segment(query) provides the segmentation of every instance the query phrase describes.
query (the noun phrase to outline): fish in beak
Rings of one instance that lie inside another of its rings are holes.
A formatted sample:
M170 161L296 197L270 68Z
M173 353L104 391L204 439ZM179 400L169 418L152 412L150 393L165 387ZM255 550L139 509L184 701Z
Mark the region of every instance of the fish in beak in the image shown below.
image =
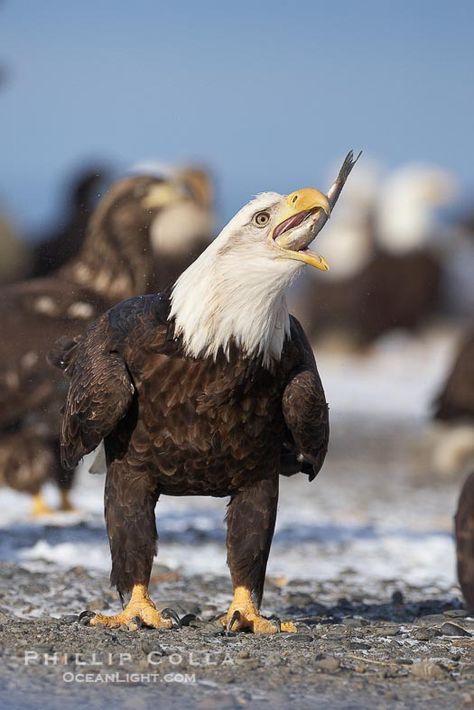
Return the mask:
M323 271L329 270L329 266L323 257L309 250L308 247L320 231L330 216L345 183L353 167L359 158L361 153L354 159L352 150L346 157L336 180L330 189L327 196L315 188L303 188L288 195L284 208L278 216L278 223L272 233L272 239L275 245L281 252L282 258L289 258L301 261Z

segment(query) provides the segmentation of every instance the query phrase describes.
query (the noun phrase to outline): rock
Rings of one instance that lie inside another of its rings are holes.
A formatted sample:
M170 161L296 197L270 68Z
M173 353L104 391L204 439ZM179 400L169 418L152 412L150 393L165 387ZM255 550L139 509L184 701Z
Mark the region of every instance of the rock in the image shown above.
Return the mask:
M445 611L444 610L443 615L449 618L464 618L468 616L468 612L464 609L449 609Z
M418 678L440 680L445 678L447 674L445 670L438 664L427 660L415 661L409 669L411 674Z
M315 640L310 634L300 633L288 633L285 637L285 642L298 643L311 643Z
M369 626L369 621L361 617L345 617L342 621L343 625L350 628L355 628L363 626Z
M438 629L428 627L424 628L422 627L420 628L415 628L410 634L413 639L424 642L430 641L434 638L440 635Z
M401 631L400 626L396 625L387 625L389 624L376 628L374 631L377 636L388 637L393 637L399 635Z
M431 614L422 616L416 619L415 624L421 626L431 626L440 625L445 622L445 617L441 614Z
M328 657L320 660L316 663L316 668L324 672L330 673L334 673L338 671L340 667L340 663L338 659L334 657Z
M469 631L458 624L451 622L446 622L441 625L440 632L442 635L449 636L457 637L464 636L473 636Z
M258 668L259 668L260 664L259 660L256 658L241 658L237 657L235 660L236 665L242 665L244 666L246 670L254 670Z
M365 642L357 641L350 641L349 646L350 649L355 650L368 650L372 647L371 644Z

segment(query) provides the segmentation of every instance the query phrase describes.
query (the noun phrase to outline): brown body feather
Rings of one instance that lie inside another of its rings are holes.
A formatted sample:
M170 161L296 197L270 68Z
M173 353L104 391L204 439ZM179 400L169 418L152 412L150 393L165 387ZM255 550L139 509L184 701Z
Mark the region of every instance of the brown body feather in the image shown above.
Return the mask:
M148 582L156 541L154 509L159 494L231 496L228 514L228 557L234 585L248 584L260 599L276 514L279 475L284 468L312 467L313 476L320 470L327 448L329 430L327 405L311 349L298 322L292 318L291 337L286 340L281 359L271 371L262 367L260 359L243 358L235 347L227 357L193 359L184 355L179 337L175 339L173 321L168 321L169 301L165 295L131 298L103 315L67 354L65 369L71 380L62 423L61 444L64 466L73 466L104 439L107 459L106 518L112 554L112 581L123 595L135 584Z

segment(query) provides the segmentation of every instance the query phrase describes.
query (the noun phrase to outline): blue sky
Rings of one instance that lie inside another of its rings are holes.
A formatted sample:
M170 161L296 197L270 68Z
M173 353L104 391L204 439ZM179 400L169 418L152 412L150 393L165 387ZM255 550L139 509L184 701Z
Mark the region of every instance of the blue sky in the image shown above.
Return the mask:
M240 2L135 0L84 0L80 2L8 0L0 4L0 61L10 69L8 81L0 91L0 198L21 224L35 225L53 211L64 178L77 163L98 157L122 169L139 160L154 157L169 161L193 158L209 163L218 179L221 214L227 216L256 191L267 190L288 191L305 184L324 185L329 167L349 148L360 149L392 168L406 161L436 162L456 172L465 184L473 186L474 51L472 45L474 3L469 0L448 3L437 0L340 0L332 3L306 0Z

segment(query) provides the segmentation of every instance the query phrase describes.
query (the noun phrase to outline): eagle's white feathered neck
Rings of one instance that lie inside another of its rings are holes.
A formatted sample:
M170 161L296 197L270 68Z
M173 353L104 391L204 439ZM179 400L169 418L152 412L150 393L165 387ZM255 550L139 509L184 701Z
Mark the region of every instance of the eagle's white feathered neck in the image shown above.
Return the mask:
M301 267L301 262L274 258L269 252L269 247L264 242L251 244L232 230L233 219L193 264L179 277L172 292L170 318L175 318L175 333L182 337L186 354L195 357L216 357L220 349L228 356L232 342L248 357L262 356L263 365L271 369L272 363L280 359L284 343L290 332L290 321L285 295L286 290Z

